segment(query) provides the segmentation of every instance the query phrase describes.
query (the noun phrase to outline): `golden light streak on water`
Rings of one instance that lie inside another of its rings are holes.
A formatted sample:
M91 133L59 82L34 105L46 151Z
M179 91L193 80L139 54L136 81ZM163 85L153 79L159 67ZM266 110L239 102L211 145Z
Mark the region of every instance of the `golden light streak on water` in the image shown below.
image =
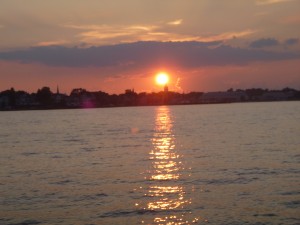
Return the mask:
M189 222L186 217L187 212L185 208L187 205L191 204L191 200L186 197L185 187L179 182L182 177L182 172L185 170L182 155L181 156L176 148L176 138L172 131L173 125L172 115L171 114L168 107L162 106L157 109L156 117L155 130L152 141L153 148L149 153L149 158L151 161L151 167L148 172L147 180L151 181L151 183L147 189L147 193L144 195L149 198L145 209L153 211L161 212L161 216L156 215L153 221L156 224L174 224L174 225L195 223L198 219L193 217Z

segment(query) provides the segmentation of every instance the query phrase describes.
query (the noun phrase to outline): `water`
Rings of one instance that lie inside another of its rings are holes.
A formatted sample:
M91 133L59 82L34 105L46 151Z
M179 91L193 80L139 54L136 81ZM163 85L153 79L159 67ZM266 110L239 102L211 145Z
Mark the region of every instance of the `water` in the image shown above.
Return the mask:
M260 103L143 107L71 110L0 112L0 201L0 224L131 224L300 224L300 137L300 102L275 102L273 103Z

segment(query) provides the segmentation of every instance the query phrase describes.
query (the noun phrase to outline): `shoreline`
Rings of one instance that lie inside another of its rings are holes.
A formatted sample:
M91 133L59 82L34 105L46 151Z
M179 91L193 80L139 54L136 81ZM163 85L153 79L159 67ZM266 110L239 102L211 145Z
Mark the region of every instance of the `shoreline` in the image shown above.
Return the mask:
M114 108L135 107L145 107L150 106L148 107L155 106L176 106L197 105L203 105L224 104L245 103L260 103L281 102L293 102L300 101L300 99L295 99L291 100L283 100L263 101L239 101L231 102L225 101L215 102L195 103L191 103L171 104L155 104L135 105L116 105L104 106L84 107L21 107L9 109L0 109L0 112L21 111L36 111L57 110L61 110L82 109L89 109L110 108Z

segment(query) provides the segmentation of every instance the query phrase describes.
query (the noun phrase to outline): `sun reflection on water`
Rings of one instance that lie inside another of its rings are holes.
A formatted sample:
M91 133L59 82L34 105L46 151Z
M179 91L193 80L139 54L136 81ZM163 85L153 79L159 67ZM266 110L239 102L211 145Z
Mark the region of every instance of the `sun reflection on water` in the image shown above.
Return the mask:
M173 121L169 108L165 106L157 108L155 130L152 141L153 148L149 153L149 158L151 162L151 165L145 178L149 183L149 185L145 190L145 196L147 200L144 209L150 211L157 212L151 223L160 224L191 224L197 222L198 218L192 218L190 210L186 209L187 205L191 204L191 200L186 195L186 191L184 186L182 183L183 172L185 171L183 160L183 156L176 150L175 136L173 132Z

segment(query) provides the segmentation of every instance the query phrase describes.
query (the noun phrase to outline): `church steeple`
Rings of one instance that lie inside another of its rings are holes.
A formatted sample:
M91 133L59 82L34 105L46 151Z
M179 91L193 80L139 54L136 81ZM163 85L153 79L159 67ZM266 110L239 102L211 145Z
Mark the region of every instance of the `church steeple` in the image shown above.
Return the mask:
M57 84L57 91L56 93L58 96L59 92L59 86Z
M167 93L168 92L168 88L167 83L164 87L164 92Z

